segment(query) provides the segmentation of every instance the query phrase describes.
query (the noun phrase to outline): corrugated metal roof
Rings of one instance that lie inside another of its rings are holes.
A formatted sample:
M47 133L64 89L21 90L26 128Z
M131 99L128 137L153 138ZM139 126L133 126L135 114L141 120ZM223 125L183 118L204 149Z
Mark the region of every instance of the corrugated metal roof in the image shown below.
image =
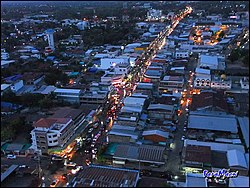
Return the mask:
M228 163L230 167L239 166L239 167L248 168L244 154L244 153L238 150L234 149L235 150L231 150L227 151L227 155Z

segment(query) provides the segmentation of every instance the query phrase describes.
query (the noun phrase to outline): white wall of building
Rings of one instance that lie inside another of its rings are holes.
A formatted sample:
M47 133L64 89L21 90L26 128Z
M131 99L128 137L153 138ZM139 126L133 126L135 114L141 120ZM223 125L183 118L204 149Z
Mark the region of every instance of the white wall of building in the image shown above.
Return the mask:
M105 70L110 69L108 68L114 67L118 64L129 63L129 58L102 58L101 60L100 69Z

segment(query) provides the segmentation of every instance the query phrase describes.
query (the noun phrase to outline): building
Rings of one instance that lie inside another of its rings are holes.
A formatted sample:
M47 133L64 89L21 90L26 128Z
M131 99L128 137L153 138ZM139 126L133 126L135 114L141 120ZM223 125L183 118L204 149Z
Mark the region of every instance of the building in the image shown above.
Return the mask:
M179 49L175 51L174 56L175 59L185 59L189 58L189 51L185 50L179 50Z
M138 139L139 132L137 132L135 127L127 126L123 126L115 124L116 125L113 125L111 130L108 134L108 142L110 143L114 142L119 143L135 143Z
M210 70L200 68L196 68L195 70L195 74L194 87L197 88L201 88L203 89L210 88L211 80Z
M133 163L139 162L141 165L146 164L152 164L160 166L165 164L164 153L165 149L166 148L161 146L147 145L141 144L143 145L131 144L119 144L116 148L116 149L113 156L113 163L118 163L126 165L126 163L132 162Z
M247 176L239 176L236 178L230 178L229 181L229 187L249 187L249 177Z
M217 89L228 90L232 88L232 81L231 79L226 77L225 75L221 75L219 78L219 76L213 75L211 81L211 89Z
M199 112L190 112L188 119L188 128L191 129L207 130L212 131L227 132L236 134L237 132L238 134L237 123L235 116L231 115L217 113Z
M108 95L108 91L86 91L80 95L80 104L105 104L107 100Z
M208 146L202 146L192 145L188 145L188 146L184 148L183 157L182 159L184 163L185 167L184 169L186 169L189 165L189 167L206 168L211 168L212 164L212 155L211 148Z
M169 132L167 132L159 130L146 130L148 131L143 131L142 136L144 140L149 140L153 142L159 143L160 142L166 143L167 140L170 136Z
M99 69L104 70L106 70L110 68L114 67L119 64L128 64L130 63L129 58L130 57L118 57L120 56L116 57L102 58L101 58L100 62L100 66Z
M54 31L53 29L49 29L47 30L46 31L46 35L47 33L49 47L53 50L55 49L54 39L53 35Z
M82 91L79 89L69 89L57 88L54 92L56 96L57 99L63 101L65 101L71 103L80 103L80 95Z
M156 21L160 20L162 15L162 11L161 10L151 9L149 11L148 9L147 16L148 21Z
M203 174L197 174L191 173L187 173L186 176L186 181L184 187L208 187L208 184L206 180L203 176Z
M139 179L139 171L120 168L116 168L107 166L102 166L90 165L92 166L85 167L75 176L70 184L70 186L75 187L136 187L137 183Z
M78 22L76 25L79 30L84 30L87 26L88 28L88 22L86 21L80 21L82 22Z
M152 70L149 69L144 73L143 78L143 82L150 83L156 83L160 81L163 71L161 70Z
M241 88L244 89L249 90L249 78L245 77L243 78L241 78L240 81Z
M249 151L249 117L237 117L238 123L239 121L240 129L240 130L243 136L243 143L245 143L248 153Z
M211 70L225 70L225 56L213 55L214 54L208 55L201 54L198 61L198 66L201 68L207 68Z
M244 152L234 149L232 150L227 151L227 158L229 166L231 170L235 171L239 170L240 171L247 171L249 169L249 165L247 163L246 158L244 154Z
M158 89L159 87L159 93L170 93L172 94L174 92L180 92L183 88L184 84L184 80L183 76L163 76L165 77L161 80Z
M1 84L1 96L5 93L7 93L11 91L11 86L10 88L11 84Z
M147 109L148 113L148 117L151 119L161 119L165 120L167 119L172 120L174 116L175 110L175 106L173 105L156 104L150 104Z
M199 93L200 94L194 94L192 97L192 102L190 106L190 111L194 111L211 110L209 111L215 110L228 112L229 110L228 105L225 98L223 93L221 92L201 90Z
M31 131L32 147L35 151L39 151L39 150L43 153L48 153L48 149L55 146L64 147L67 142L73 135L75 131L74 132L73 120L69 118L45 118L47 119L42 118L33 124L34 129Z

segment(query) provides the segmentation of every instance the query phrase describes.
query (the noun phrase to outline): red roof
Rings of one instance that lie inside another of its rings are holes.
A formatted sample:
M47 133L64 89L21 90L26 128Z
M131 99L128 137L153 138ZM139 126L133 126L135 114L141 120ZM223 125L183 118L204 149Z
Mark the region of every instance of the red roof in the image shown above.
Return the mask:
M197 108L213 107L219 108L219 109L224 111L228 111L228 106L224 97L222 93L216 92L202 92L198 95L193 95L192 99L192 103L190 109L193 111L199 109Z
M35 127L39 127L50 128L53 124L57 123L62 124L66 124L69 120L70 122L70 118L42 118L40 119L32 125Z

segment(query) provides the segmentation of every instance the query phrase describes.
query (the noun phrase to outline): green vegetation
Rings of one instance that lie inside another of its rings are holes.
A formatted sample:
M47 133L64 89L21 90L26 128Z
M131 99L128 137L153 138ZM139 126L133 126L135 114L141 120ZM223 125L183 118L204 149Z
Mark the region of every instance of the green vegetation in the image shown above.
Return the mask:
M50 72L46 74L44 81L49 85L54 85L57 83L55 82L60 82L65 85L66 84L69 82L69 79L67 75L61 71L57 69L53 69L51 70L50 71Z
M238 49L233 49L229 57L229 59L232 63L233 62L237 60L243 60L241 61L245 64L243 65L249 66L249 51L246 49L236 48Z

